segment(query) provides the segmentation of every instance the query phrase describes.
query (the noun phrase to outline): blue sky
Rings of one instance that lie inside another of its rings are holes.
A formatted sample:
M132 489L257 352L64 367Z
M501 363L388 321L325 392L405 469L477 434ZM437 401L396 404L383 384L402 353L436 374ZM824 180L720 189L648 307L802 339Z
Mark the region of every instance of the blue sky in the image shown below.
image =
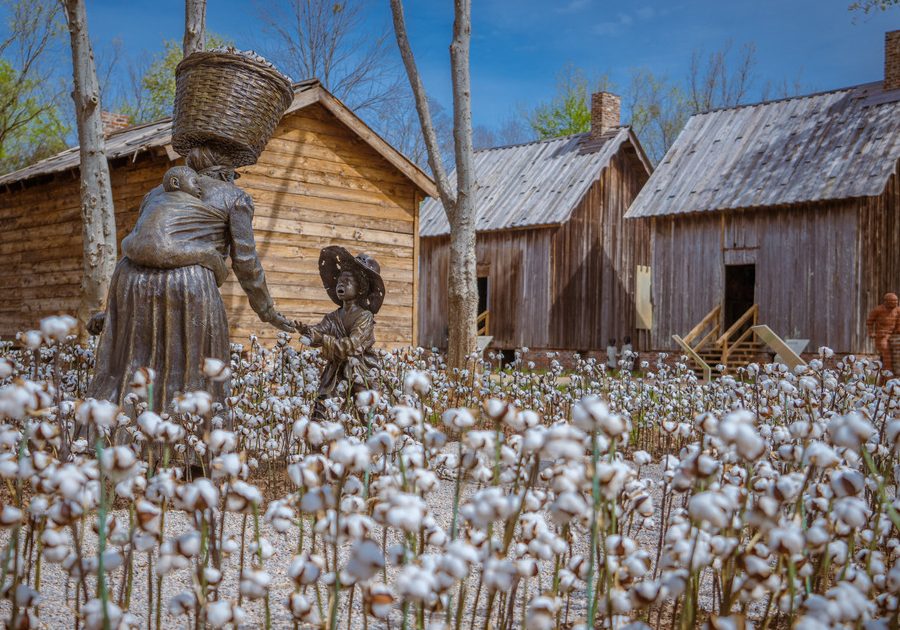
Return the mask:
M883 71L883 32L900 28L900 8L867 16L848 12L849 0L686 0L657 1L593 0L473 0L472 82L473 114L476 124L499 125L523 106L552 98L560 68L569 63L583 68L590 77L608 73L615 84L625 85L630 68L643 67L681 81L687 74L693 49L711 51L731 42L735 51L747 42L757 47L756 95L766 80L800 82L804 92L824 90L881 79ZM88 0L89 25L100 57L114 38L121 38L129 55L149 54L159 49L163 38L181 39L183 24L183 2L178 0ZM445 105L450 105L449 45L452 19L452 0L406 0L407 25L427 90ZM265 39L254 8L259 0L209 0L207 28L230 38L241 47L263 47ZM367 19L374 33L390 23L388 0L372 0Z

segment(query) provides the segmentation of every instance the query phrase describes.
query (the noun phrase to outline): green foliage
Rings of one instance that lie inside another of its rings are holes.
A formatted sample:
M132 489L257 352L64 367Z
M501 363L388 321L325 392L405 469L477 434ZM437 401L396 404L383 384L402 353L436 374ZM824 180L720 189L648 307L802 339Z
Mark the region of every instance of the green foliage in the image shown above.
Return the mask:
M595 82L596 87L592 90L591 83L580 69L570 65L565 67L559 76L556 96L549 102L539 104L530 116L529 123L539 139L544 139L586 132L590 129L591 114L590 105L590 96L592 92L608 90L611 84L605 75Z
M848 7L850 11L861 11L866 14L876 11L886 11L893 7L900 7L900 0L860 0L851 3Z
M175 96L175 70L183 57L182 44L174 40L164 40L162 51L156 54L149 66L142 72L136 72L134 93L118 105L118 111L129 116L134 124L157 120L171 115ZM207 48L215 48L230 45L229 41L217 35L207 34Z
M0 3L0 13L7 16L3 40L0 44L0 135L0 172L5 173L18 169L66 148L66 137L71 128L63 116L61 105L64 93L61 85L51 79L51 64L47 58L48 49L60 36L63 29L56 0L5 0Z

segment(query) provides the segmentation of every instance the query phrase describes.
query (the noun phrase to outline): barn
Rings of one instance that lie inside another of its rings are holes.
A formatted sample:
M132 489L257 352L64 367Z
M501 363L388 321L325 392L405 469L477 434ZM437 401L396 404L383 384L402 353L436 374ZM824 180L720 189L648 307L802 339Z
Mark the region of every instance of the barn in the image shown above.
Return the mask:
M765 325L782 338L808 341L810 351L825 345L840 353L872 352L865 326L867 312L878 304L884 292L900 289L900 30L887 33L884 80L832 91L702 113L691 118L625 216L648 227L652 237L652 349L664 350L687 346L706 361L740 366L762 348L751 329L752 325Z
M256 165L239 169L239 185L252 196L255 207L254 226L258 250L276 306L287 316L309 322L334 308L321 285L316 266L320 248L340 244L355 253L362 251L374 256L381 265L387 296L379 314L377 334L380 344L387 347L410 345L416 340L418 280L418 208L423 198L434 193L433 182L424 172L376 134L315 80L295 84L295 97ZM18 331L35 327L41 317L62 312L75 313L78 304L82 262L78 151L77 147L0 178L0 289L5 297L0 305L0 338L11 338ZM182 161L171 147L171 119L167 119L111 133L106 141L119 241L133 228L143 195L160 182L164 171ZM233 340L256 334L264 341L272 341L277 330L258 321L232 273L222 288Z
M630 337L636 349L647 343L648 321L638 321L637 295L638 269L649 264L649 227L643 224L623 221L623 215L653 170L631 128L620 125L620 98L608 93L593 94L591 132L565 137L477 151L474 156L479 302L479 335L492 337L492 348L507 350L520 348L586 351L605 348L609 340ZM449 226L439 199L428 199L422 206L420 277L422 281L419 315L420 344L426 347L446 347L447 338Z

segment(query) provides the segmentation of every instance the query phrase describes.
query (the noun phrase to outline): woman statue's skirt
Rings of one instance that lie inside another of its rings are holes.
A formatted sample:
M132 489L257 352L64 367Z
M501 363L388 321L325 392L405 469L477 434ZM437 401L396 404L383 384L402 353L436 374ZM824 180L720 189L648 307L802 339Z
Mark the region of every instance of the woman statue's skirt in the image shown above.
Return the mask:
M110 285L105 323L98 343L95 373L88 390L89 397L109 400L121 405L130 391L134 373L141 367L151 368L156 374L152 389L153 409L158 412L170 410L172 401L178 393L201 390L210 391L215 400L224 400L227 384L210 382L203 374L203 361L208 357L228 362L230 353L228 324L224 306L213 272L199 265L170 269L155 269L138 266L124 257L118 262Z

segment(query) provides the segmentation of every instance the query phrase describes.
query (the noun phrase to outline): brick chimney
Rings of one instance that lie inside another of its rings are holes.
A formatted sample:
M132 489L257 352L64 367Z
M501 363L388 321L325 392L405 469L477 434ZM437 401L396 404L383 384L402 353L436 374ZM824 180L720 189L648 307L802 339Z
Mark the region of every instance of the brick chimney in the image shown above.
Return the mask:
M889 90L900 89L900 30L885 32L885 68L883 90Z
M591 125L590 136L594 140L607 131L620 125L620 96L607 92L599 92L591 95Z
M101 119L104 138L117 131L128 128L131 124L129 116L123 114L105 111L101 111Z

